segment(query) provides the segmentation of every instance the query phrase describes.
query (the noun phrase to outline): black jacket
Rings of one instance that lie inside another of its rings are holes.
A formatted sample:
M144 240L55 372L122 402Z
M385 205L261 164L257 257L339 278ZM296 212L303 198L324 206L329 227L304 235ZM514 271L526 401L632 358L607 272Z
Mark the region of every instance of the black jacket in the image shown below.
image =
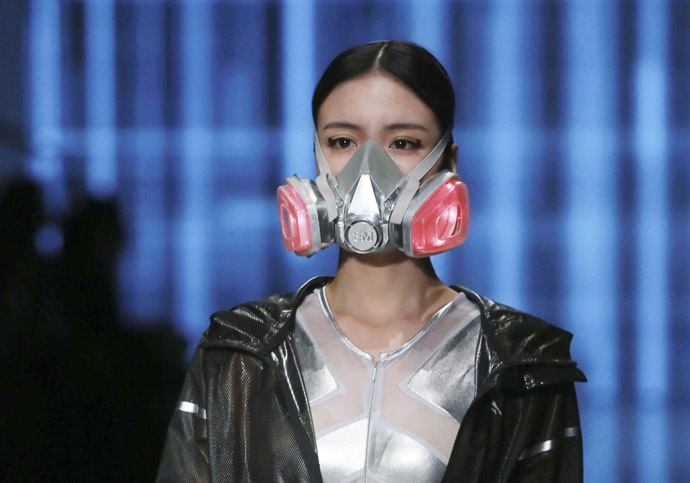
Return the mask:
M158 474L158 481L321 481L316 446L307 397L297 361L293 335L295 311L306 294L331 281L326 276L309 280L297 292L287 295L277 295L215 314L195 353L180 396L184 409L176 411L170 424ZM582 482L582 443L574 382L586 380L569 355L571 334L534 317L489 300L467 289L456 287L481 309L481 328L476 371L478 378L477 395L462 421L443 481L484 482L526 481L533 482Z

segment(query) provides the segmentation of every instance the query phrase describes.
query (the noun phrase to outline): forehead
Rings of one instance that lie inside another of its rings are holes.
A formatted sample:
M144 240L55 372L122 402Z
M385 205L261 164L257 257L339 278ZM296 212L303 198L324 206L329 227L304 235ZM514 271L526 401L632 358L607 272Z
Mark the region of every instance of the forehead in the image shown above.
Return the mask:
M430 130L439 129L433 112L410 88L394 77L381 73L372 73L339 84L326 98L319 109L318 122L320 128L331 122L348 122L363 127L368 127L405 122L422 124Z

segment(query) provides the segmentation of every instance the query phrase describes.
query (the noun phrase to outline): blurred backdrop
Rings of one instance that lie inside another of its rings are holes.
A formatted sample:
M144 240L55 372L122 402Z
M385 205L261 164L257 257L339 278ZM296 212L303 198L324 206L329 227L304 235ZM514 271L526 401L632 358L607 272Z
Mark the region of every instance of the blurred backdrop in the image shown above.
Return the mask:
M285 176L314 174L310 97L318 77L333 56L354 44L382 38L417 41L437 56L450 72L457 94L455 138L460 148L458 168L470 188L473 216L470 237L464 246L434 259L441 278L537 315L575 333L571 352L590 380L578 388L584 436L586 482L670 482L690 479L690 258L690 1L538 0L338 0L29 0L0 2L0 261L4 392L0 429L6 462L0 479L10 481L22 475L57 474L66 479L151 480L187 359L213 311L278 292L291 291L312 275L335 273L337 251L334 247L305 260L282 249L274 192Z

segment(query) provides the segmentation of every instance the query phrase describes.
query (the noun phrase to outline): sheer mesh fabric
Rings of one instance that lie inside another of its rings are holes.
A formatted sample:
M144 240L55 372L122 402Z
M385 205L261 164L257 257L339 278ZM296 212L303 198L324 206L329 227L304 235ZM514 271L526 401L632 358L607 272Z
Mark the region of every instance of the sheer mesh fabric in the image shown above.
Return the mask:
M309 473L302 456L293 426L290 421L288 402L275 387L278 383L274 376L275 372L266 366L257 358L238 353L231 358L219 359L225 367L217 367L208 377L209 391L233 395L227 398L217 398L217 404L208 408L210 429L210 460L217 472L229 481L249 481L253 475L257 481L309 481ZM264 435L273 439L271 445L267 446L262 438L251 435ZM282 413L283 417L267 419L266 414L277 415Z

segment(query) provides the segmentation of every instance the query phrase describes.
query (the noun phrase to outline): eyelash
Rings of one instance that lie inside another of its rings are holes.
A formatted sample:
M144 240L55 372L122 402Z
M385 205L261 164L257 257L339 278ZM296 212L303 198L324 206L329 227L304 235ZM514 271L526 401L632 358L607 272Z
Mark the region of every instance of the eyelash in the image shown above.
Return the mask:
M421 141L417 139L414 140L410 139L396 139L391 145L391 147L395 146L397 142L398 143L405 143L405 147L396 147L393 149L408 150L413 149L415 150L419 148L421 144ZM406 146L410 146L409 148Z
M334 138L330 138L327 140L328 144L329 147L339 149L346 149L354 145L354 143L351 139L344 137L336 137ZM346 141L351 144L347 146L341 146L337 144L342 141Z
M397 139L392 142L390 147L394 149L403 150L417 149L421 146L421 141L417 139ZM354 141L348 138L344 137L334 137L327 140L329 147L339 149L346 149L355 145ZM347 142L348 144L346 147L339 144L343 142ZM403 143L405 144L401 147L395 145L399 143Z

